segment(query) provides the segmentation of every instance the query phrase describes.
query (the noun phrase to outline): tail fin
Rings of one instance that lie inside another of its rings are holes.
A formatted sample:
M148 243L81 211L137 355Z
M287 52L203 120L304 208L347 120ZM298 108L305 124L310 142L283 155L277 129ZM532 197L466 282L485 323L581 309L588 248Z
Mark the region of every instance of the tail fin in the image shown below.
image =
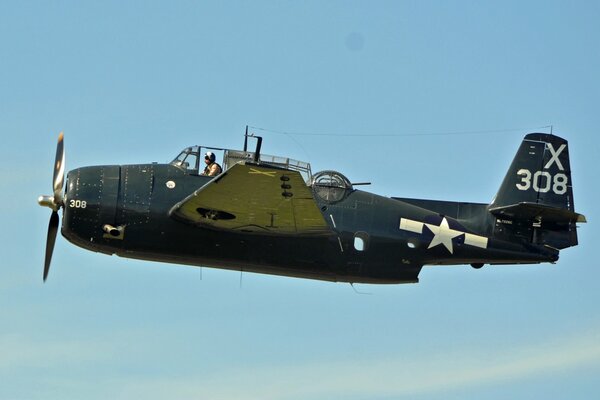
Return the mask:
M528 226L527 233L530 237L530 241L537 244L544 244L559 249L577 245L576 222L586 222L585 216L575 213L574 206L571 173L567 140L550 134L533 133L526 135L496 196L488 208L495 216L514 222L518 222L521 231Z

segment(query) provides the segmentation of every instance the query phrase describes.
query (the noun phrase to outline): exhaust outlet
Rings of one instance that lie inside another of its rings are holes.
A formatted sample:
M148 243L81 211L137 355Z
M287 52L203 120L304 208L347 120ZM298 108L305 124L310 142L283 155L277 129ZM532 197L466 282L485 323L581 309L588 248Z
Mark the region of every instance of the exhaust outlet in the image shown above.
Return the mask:
M123 239L124 227L123 225L116 227L113 226L109 224L105 224L104 226L103 224L103 230L106 234L104 236L105 238L116 239Z

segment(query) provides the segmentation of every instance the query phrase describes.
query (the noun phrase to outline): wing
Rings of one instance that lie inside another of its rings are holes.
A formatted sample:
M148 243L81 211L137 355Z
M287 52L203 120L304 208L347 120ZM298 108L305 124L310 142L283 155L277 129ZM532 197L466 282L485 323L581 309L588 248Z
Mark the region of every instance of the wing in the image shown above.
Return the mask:
M307 186L299 172L269 166L250 163L239 163L234 166L174 206L169 213L172 217L196 225L252 233L295 234L323 234L331 231L322 215L312 195L311 189Z

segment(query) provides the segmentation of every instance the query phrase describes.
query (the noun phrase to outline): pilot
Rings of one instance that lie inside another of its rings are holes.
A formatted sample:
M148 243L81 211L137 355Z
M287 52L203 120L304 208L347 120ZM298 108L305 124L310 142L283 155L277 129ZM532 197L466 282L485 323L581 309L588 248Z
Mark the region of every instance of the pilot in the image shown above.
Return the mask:
M210 151L206 153L204 158L206 166L202 174L200 175L211 176L215 176L221 173L222 169L220 165L216 162L216 158L215 154Z

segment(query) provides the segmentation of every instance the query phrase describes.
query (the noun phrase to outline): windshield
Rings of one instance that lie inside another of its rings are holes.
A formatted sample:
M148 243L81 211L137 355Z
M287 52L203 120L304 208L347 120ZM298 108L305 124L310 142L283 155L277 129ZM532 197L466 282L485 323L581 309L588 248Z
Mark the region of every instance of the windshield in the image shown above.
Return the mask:
M188 171L191 173L198 173L198 147L196 146L185 148L171 163L171 164L175 166Z

